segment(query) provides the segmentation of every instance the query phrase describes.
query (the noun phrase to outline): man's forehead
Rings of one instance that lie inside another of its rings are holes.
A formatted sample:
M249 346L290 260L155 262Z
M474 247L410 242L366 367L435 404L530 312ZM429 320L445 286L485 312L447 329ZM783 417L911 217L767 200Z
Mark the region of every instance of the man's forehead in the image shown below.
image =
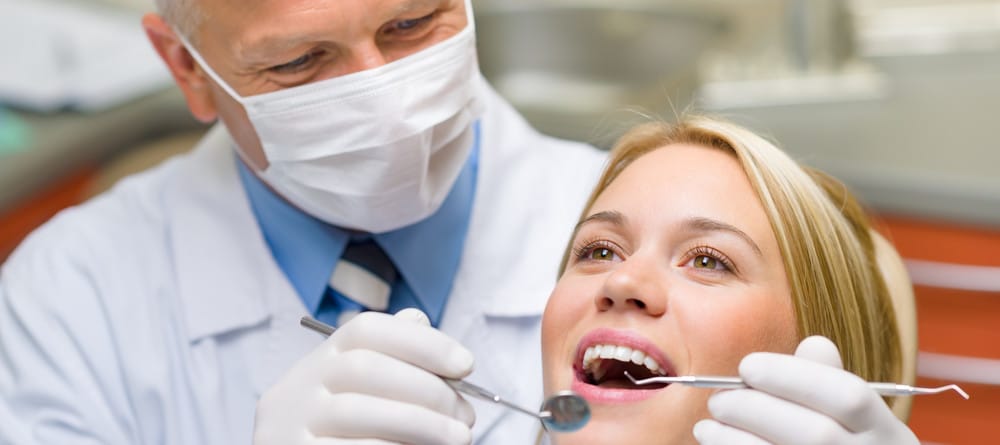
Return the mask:
M464 0L198 0L199 6L206 11L229 16L252 18L261 16L273 18L280 18L285 15L295 15L304 13L321 11L333 13L355 20L370 18L381 18L403 14L445 4L456 3L464 3Z
M347 31L351 28L379 27L386 21L412 13L426 11L449 3L462 3L464 0L200 0L209 23L213 23L215 37L221 37L247 50L267 50L282 46L293 46L302 41L315 40L332 31Z

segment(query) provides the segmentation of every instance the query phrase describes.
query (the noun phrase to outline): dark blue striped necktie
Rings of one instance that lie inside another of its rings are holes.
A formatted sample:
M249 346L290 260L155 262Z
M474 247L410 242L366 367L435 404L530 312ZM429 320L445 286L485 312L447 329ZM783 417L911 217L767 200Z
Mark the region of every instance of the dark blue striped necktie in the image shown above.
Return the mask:
M397 278L397 272L390 259L374 240L368 239L349 243L331 275L326 293L317 315L320 320L338 326L342 325L359 313L368 310L384 311L388 309L392 288Z

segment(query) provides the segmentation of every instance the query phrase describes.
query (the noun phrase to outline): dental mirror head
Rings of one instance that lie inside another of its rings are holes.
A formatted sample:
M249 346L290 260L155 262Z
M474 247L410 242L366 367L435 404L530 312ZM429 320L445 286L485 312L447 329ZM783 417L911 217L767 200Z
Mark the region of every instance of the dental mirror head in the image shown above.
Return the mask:
M540 418L546 430L551 432L566 433L579 430L587 424L591 416L590 408L586 400L571 391L562 391L544 401L540 409Z

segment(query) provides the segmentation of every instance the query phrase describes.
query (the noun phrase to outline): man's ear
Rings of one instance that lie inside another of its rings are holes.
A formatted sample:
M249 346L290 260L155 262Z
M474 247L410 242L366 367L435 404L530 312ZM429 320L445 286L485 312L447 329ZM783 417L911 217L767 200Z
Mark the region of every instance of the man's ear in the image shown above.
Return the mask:
M160 15L153 13L148 13L142 19L142 24L149 39L161 58L166 64L172 75L185 97L190 111L195 118L206 123L214 121L217 116L217 109L211 91L211 84L208 78L181 42L171 26L166 23Z

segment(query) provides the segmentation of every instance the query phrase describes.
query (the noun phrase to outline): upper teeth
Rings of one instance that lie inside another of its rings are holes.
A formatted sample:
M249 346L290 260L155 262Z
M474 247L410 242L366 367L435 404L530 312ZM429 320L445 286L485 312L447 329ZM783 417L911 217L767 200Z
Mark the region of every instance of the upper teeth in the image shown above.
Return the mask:
M645 366L649 371L655 375L667 375L664 369L652 358L646 355L644 352L624 346L614 345L596 345L586 348L583 361L583 369L593 373L600 371L598 366L601 359L612 359L624 362L631 362L635 364ZM603 376L597 376L598 379Z

